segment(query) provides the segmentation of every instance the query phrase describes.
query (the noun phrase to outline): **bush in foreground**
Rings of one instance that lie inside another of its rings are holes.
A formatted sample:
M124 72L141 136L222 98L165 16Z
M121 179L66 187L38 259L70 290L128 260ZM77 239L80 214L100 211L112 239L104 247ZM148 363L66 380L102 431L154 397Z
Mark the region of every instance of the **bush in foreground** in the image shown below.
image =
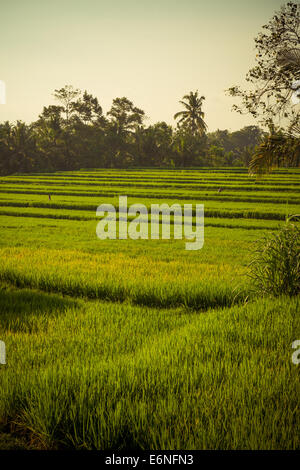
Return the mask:
M300 231L296 224L290 221L291 219L300 216L291 216L287 221L285 225L277 232L258 241L255 259L249 264L249 275L252 280L253 290L257 293L264 295L273 295L278 296L283 294L291 296L300 294Z

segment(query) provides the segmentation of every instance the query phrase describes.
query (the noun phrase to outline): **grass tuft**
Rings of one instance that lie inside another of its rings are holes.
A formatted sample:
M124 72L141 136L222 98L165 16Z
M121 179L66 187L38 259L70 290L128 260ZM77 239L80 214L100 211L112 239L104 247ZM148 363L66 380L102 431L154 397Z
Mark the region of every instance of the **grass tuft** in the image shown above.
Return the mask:
M249 276L252 280L252 286L254 291L260 294L275 295L275 296L284 295L294 296L300 294L300 230L295 224L291 222L292 217L287 220L285 225L276 233L264 237L258 241L256 251L256 256L249 266Z

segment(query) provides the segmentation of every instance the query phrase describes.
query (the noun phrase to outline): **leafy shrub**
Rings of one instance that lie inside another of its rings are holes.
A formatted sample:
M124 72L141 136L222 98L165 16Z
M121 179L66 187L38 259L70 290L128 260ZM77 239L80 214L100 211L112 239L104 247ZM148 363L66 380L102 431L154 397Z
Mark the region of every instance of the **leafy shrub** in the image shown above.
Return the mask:
M255 251L256 256L249 266L249 276L252 280L252 290L259 294L277 296L284 294L291 296L300 294L300 231L296 224L290 221L291 219L300 216L292 216L287 220L285 225L279 231L259 240Z

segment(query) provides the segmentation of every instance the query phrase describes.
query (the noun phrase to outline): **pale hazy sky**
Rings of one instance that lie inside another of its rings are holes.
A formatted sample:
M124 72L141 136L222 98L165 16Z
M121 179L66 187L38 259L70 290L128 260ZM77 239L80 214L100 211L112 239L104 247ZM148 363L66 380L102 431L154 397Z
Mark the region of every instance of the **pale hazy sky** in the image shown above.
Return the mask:
M256 122L251 118L231 111L233 100L225 95L224 89L236 84L245 84L244 77L250 67L254 65L254 40L261 28L286 1L274 0L0 0L0 79L6 82L6 105L0 105L0 121L21 119L27 122L37 119L44 105L55 104L52 94L54 90L68 84L97 96L104 112L109 111L113 98L126 96L143 109L149 117L146 124L164 120L174 126L173 114L181 109L178 102L185 93L197 90L206 97L203 108L210 132L218 128L234 130Z

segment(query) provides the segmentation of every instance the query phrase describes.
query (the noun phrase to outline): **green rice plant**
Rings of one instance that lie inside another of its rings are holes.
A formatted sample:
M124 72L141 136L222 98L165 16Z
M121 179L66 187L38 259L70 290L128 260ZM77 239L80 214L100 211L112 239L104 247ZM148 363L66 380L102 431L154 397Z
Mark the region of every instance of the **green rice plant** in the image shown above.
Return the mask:
M261 180L250 179L245 168L184 170L143 169L117 170L105 169L23 175L0 178L0 338L6 345L6 364L0 367L0 448L85 449L299 449L299 370L292 361L292 343L300 334L299 310L300 296L252 297L244 280L237 296L235 286L251 260L253 246L258 236L255 229L279 231L288 213L299 213L299 169L281 169ZM205 243L200 251L186 251L183 240L99 240L96 235L96 208L101 203L110 203L118 208L118 194L128 195L128 205L143 202L149 211L151 203L205 203ZM295 225L295 248L300 227L295 217L287 223Z
M0 337L7 345L7 364L0 368L0 423L16 431L15 436L28 436L28 443L36 443L37 448L50 449L132 450L255 449L300 449L298 401L299 372L291 360L291 343L300 333L298 298L258 299L245 305L213 309L202 312L187 311L183 306L172 309L160 309L115 302L89 301L28 289L16 289L8 286L0 290ZM278 315L284 308L285 316Z
M256 251L256 256L249 266L249 276L252 280L252 288L256 293L279 296L283 294L291 296L300 295L300 231L296 224L291 222L291 219L300 216L292 216L286 220L286 224L276 233L264 237L258 241Z

